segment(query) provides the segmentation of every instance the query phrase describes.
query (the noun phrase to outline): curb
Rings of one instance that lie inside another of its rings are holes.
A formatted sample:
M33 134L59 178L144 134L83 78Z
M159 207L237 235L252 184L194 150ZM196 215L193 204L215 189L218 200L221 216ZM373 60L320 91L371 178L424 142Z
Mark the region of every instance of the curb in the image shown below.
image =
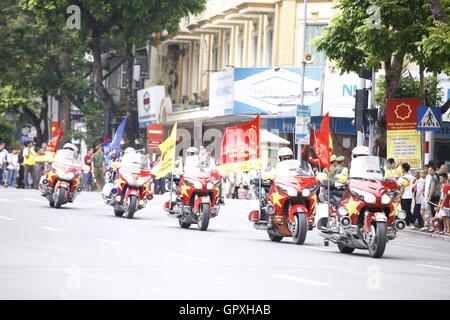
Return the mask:
M414 234L418 235L434 239L439 239L450 242L450 236L439 235L437 234L425 232L418 231L416 230L405 229L401 232L404 233Z

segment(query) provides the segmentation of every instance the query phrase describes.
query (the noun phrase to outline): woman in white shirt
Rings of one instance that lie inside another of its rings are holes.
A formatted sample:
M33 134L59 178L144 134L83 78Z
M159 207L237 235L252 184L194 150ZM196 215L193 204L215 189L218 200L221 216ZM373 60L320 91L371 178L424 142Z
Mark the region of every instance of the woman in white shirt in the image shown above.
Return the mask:
M413 224L417 221L420 228L422 228L424 225L425 206L424 204L425 180L426 173L425 170L420 170L418 179L417 180L416 184L415 203L412 220L411 223Z
M405 221L408 227L412 221L411 205L412 205L413 194L412 190L414 181L414 177L409 173L410 167L411 166L407 163L403 163L401 166L403 175L403 178L405 178L409 181L409 185L404 188L404 191L401 198L401 207L406 213L406 217Z
M16 176L20 168L20 165L18 161L18 155L19 157L18 151L14 149L12 153L8 154L7 159L8 164L7 168L8 172L7 185L9 187L13 187L15 186Z

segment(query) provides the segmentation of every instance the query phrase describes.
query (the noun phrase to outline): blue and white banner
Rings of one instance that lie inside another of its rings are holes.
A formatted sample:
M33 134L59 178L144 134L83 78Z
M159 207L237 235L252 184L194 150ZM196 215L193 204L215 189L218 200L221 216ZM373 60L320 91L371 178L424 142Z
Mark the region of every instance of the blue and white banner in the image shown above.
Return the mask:
M234 68L234 114L266 114L273 115L296 116L298 99L300 92L300 68ZM321 67L307 67L305 71L305 75L304 92L305 90L304 104L311 108L311 115L320 115Z

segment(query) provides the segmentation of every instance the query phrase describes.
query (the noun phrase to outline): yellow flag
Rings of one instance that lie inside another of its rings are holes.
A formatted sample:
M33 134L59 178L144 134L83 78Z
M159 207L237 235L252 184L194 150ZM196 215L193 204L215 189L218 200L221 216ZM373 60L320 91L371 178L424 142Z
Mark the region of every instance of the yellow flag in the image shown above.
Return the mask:
M159 169L156 174L156 178L158 179L164 176L169 173L173 172L175 167L175 151L176 139L177 123L175 123L172 129L170 136L163 142L159 146L161 152L161 156Z

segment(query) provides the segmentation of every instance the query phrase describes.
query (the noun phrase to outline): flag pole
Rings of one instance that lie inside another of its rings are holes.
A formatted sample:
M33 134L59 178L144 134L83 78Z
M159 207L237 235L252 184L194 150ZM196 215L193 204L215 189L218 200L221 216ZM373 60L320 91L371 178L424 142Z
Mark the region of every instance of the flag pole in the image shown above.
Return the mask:
M259 120L259 130L258 134L259 140L259 147L258 145L259 150L260 168L259 189L259 203L260 209L262 212L261 208L262 202L262 157L261 138L261 123L260 114L258 114Z

